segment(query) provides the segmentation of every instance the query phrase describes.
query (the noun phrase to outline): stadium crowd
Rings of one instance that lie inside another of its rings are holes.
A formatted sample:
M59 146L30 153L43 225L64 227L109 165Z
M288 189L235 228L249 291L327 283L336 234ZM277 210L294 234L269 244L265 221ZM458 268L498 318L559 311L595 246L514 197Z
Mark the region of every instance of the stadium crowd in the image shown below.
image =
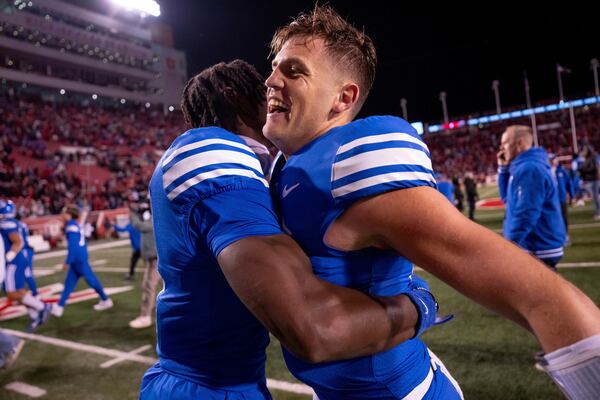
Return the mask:
M150 174L162 151L184 128L180 113L171 113L165 116L161 111L123 106L116 108L47 101L32 97L13 98L8 95L0 97L0 196L14 199L21 216L52 214L59 212L66 203L71 202L96 210L121 207L132 191L145 191Z
M475 126L445 133L426 134L424 138L430 150L434 167L439 172L449 176L463 175L465 171L471 171L478 177L482 178L496 173L496 154L499 148L501 135L508 126L517 124L524 125L532 125L529 117L497 122L481 127ZM536 121L538 128L539 145L543 147L552 155L573 157L574 150L572 144L570 119L568 109L559 111L536 115ZM589 145L596 150L600 149L600 108L596 107L575 108L575 113L578 142L581 150L582 145Z
M38 96L17 96L11 91L0 96L0 196L14 199L20 215L24 217L58 213L68 202L94 210L122 208L132 193L145 191L151 172L161 153L177 135L185 130L181 114L175 112L165 115L159 110L131 105L114 107L86 102L43 100ZM467 171L473 173L476 181L483 182L496 173L496 155L502 132L511 124L531 124L527 117L515 120L497 122L483 126L475 126L447 132L425 134L424 138L430 150L435 171L462 182ZM568 109L536 115L540 144L551 154L571 159L574 155ZM594 149L600 149L600 107L584 107L575 110L579 147L589 145ZM571 163L563 163L567 169L571 169Z

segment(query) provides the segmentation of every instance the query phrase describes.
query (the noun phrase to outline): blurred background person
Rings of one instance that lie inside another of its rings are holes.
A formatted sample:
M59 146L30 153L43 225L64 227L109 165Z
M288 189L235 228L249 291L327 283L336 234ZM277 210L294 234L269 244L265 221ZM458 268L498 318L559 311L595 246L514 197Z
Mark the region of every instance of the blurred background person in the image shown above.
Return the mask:
M113 302L106 294L102 285L89 265L87 244L83 230L79 219L84 220L86 216L81 216L79 208L74 205L67 205L63 211L63 217L65 221L65 234L67 242L67 257L63 266L63 270L68 271L65 279L64 288L58 303L55 303L52 308L52 314L57 317L62 317L66 303L71 293L77 284L79 278L83 277L88 285L94 289L100 298L100 302L93 306L94 310L98 311L102 311L113 307Z
M149 327L153 325L152 316L156 301L156 291L161 279L157 267L157 254L150 208L148 200L142 196L139 203L135 203L131 205L130 220L134 229L141 233L141 256L144 261L146 266L142 284L142 293L140 313L138 317L128 323L130 327L136 329L140 329Z
M598 181L599 177L597 156L591 145L588 144L583 147L581 154L583 161L579 166L579 173L586 189L590 194L595 207L595 213L593 218L596 220L600 220L600 207L599 186Z
M552 168L556 179L561 212L565 227L565 230L567 234L566 244L569 244L568 227L568 205L574 198L574 192L572 182L568 172L563 167L558 157L555 156L551 158L552 160Z
M469 218L474 221L475 220L475 216L476 202L478 201L479 197L477 190L477 184L473 176L473 172L467 172L465 176L464 183L467 199L469 211Z
M128 224L124 226L120 226L116 224L112 225L112 228L117 232L122 233L126 232L128 233L132 249L132 252L130 260L129 272L125 275L124 279L128 280L132 280L134 276L135 272L135 268L141 254L140 249L140 244L141 236L140 231L136 229L131 222L131 217Z
M498 179L500 195L506 206L506 212L504 222L504 237L514 242L522 248L530 252L551 268L556 270L556 266L564 253L564 245L566 238L566 233L561 212L556 181L553 176L546 151L540 147L533 147L533 138L531 128L521 125L514 125L507 128L502 136L500 150L498 154L499 175Z
M454 192L455 204L458 210L462 213L464 209L464 194L462 190L462 186L460 180L458 176L453 176L452 181L454 188Z

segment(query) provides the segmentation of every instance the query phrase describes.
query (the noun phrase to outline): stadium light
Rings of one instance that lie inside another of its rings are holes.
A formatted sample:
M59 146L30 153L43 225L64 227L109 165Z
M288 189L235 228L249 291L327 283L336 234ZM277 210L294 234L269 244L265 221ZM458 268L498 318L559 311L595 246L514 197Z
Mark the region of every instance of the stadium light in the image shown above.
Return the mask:
M97 100L98 96L97 94L92 94L92 98L93 100Z
M65 89L60 89L59 93L62 95L64 95L66 93Z
M174 110L174 108L172 105L168 107L168 110L171 112L175 111Z
M152 0L112 0L113 3L117 4L122 7L129 10L134 10L157 17L160 16L160 5L156 1Z

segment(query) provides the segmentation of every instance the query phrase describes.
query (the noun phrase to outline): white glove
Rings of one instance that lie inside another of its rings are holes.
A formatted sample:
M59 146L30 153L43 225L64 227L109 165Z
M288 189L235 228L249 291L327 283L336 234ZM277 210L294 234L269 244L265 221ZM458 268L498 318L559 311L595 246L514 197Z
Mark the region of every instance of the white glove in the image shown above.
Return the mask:
M16 257L16 253L13 251L11 250L7 252L5 256L6 260L6 262L11 263L14 259Z

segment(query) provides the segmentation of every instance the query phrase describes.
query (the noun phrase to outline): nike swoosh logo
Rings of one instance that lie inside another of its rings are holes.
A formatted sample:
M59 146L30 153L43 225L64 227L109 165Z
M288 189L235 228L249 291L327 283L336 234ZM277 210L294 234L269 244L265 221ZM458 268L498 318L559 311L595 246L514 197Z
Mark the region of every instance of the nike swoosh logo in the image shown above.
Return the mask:
M287 185L285 185L282 191L282 197L285 198L295 189L301 184L299 183L297 183L292 186L288 188Z
M424 309L426 316L429 312L429 310L426 304L422 299L418 299L423 305L425 307L425 311Z

